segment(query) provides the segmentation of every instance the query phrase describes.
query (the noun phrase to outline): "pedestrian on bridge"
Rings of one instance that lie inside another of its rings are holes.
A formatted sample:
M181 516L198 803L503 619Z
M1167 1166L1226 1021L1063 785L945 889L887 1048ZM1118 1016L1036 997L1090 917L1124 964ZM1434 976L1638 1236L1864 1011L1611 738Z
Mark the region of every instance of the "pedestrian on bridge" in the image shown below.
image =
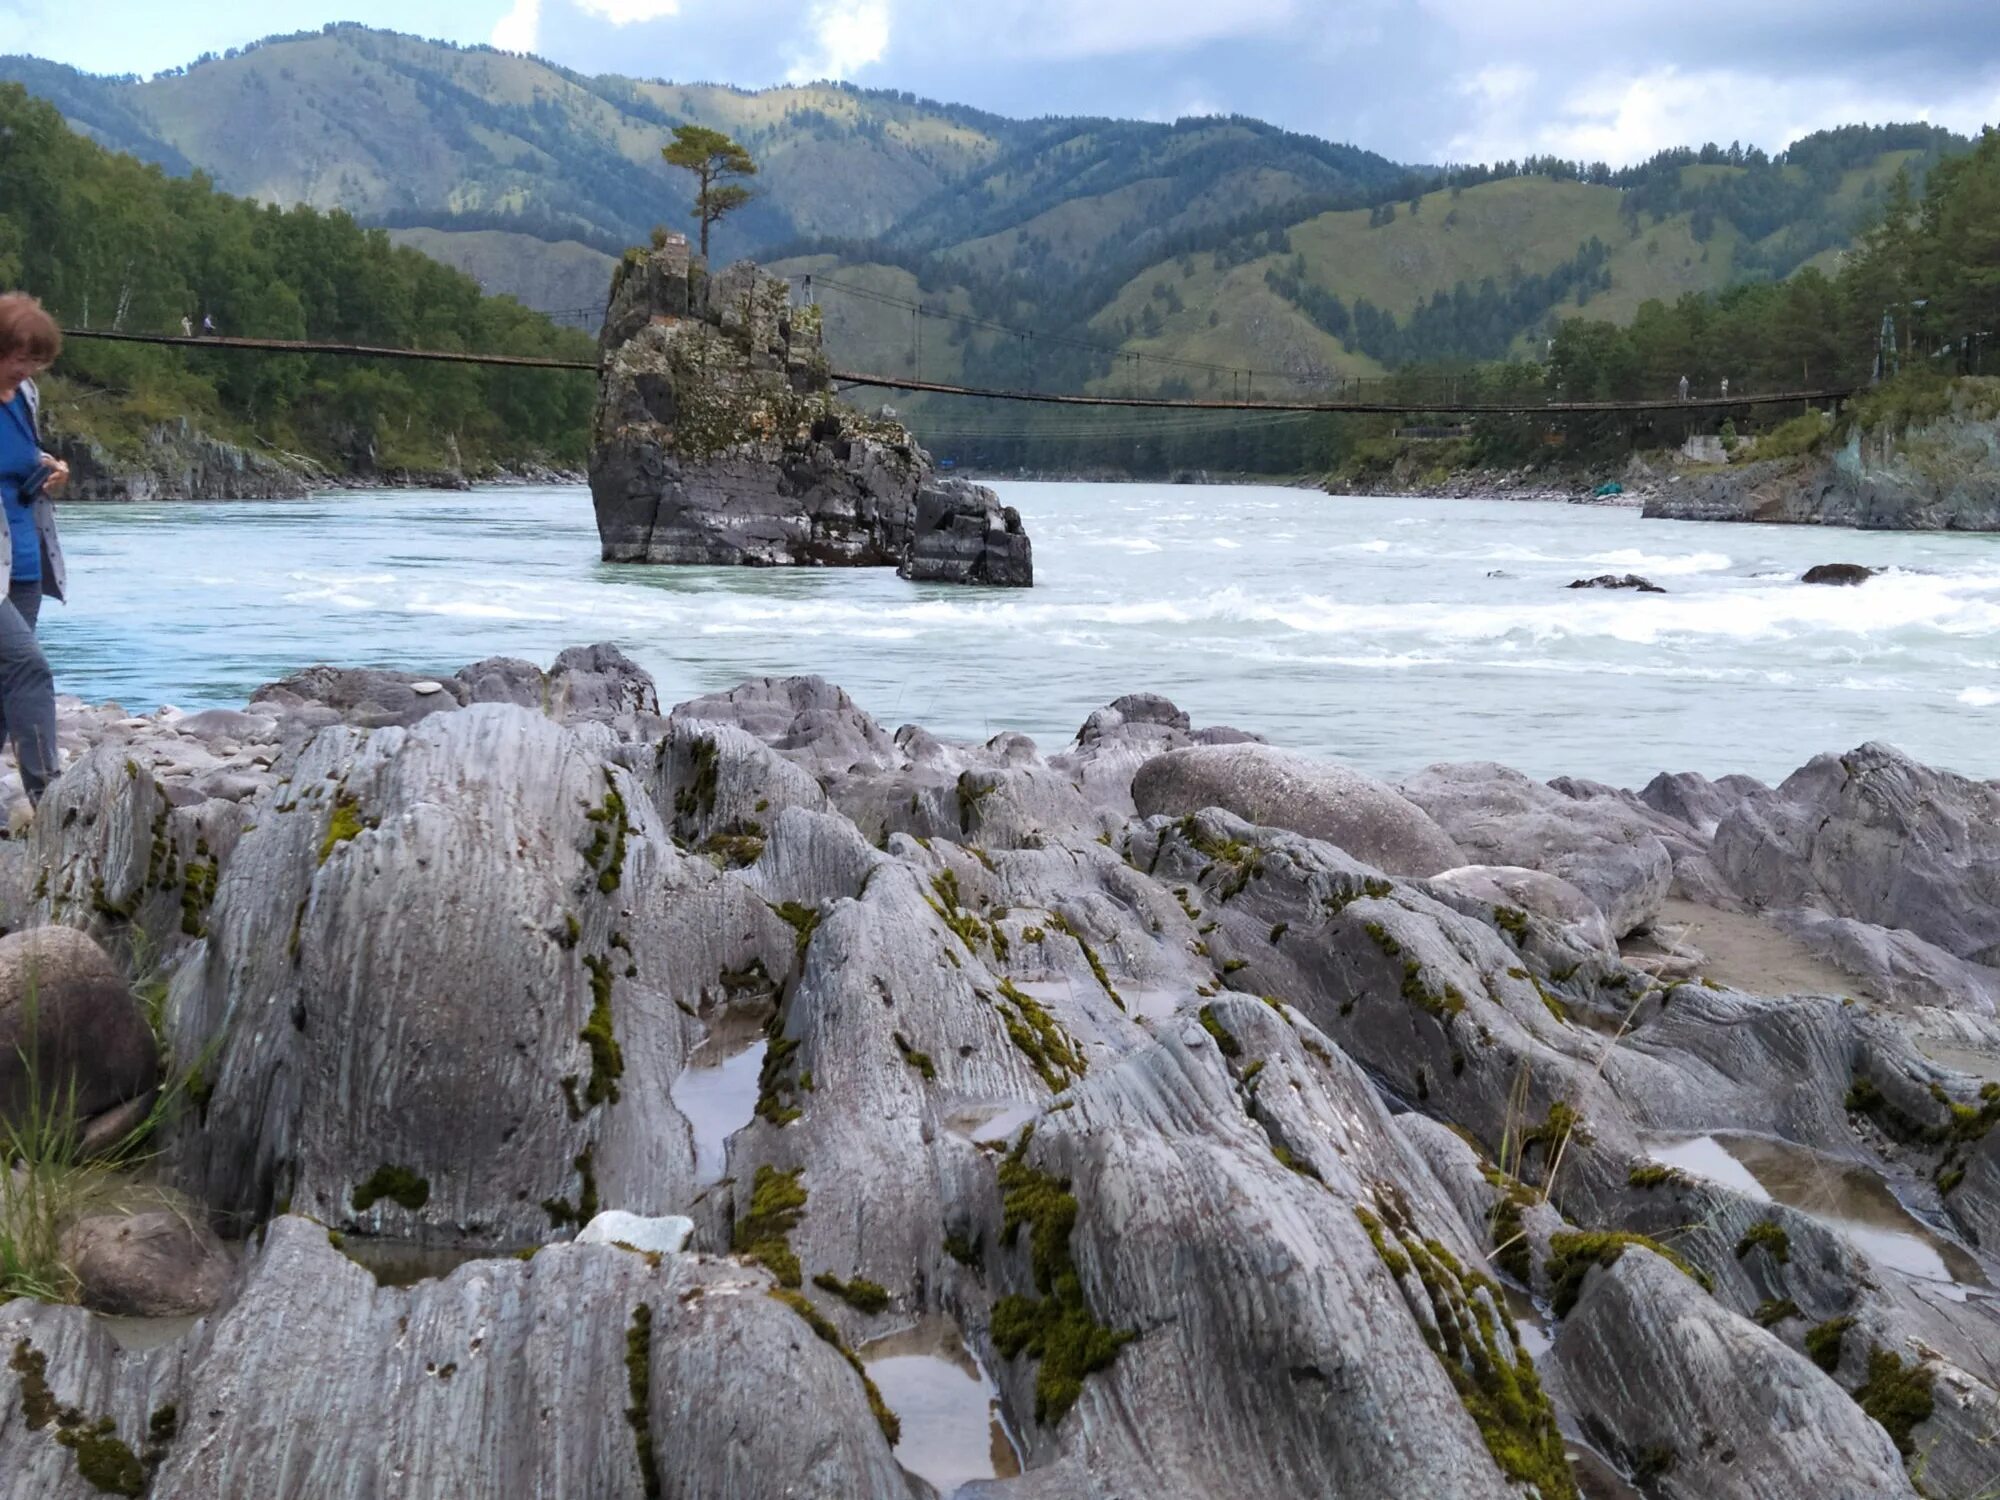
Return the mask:
M62 348L59 327L35 299L19 292L0 295L0 557L10 560L9 586L0 608L0 739L12 738L28 806L9 819L9 833L22 832L46 786L59 773L53 676L34 634L43 597L64 598L65 570L53 512L53 498L68 485L69 465L41 448L39 436L39 395L33 377L49 368Z
M1729 391L1729 381L1727 377L1723 377L1720 382L1720 394L1723 399L1727 399Z
M1679 379L1678 393L1680 402L1685 402L1689 401L1690 385L1688 377L1684 375Z

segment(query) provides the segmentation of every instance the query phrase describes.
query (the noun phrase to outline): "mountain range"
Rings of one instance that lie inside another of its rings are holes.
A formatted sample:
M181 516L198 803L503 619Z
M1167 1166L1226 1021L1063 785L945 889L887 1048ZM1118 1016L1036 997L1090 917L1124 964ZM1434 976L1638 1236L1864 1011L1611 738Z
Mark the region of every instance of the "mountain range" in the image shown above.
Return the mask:
M980 384L1169 391L1318 384L1422 361L1500 358L1537 350L1554 317L1574 313L1628 322L1644 302L1790 274L1835 260L1898 172L1916 176L1967 142L1933 126L1854 127L1804 138L1776 157L1738 147L1677 151L1625 170L1549 159L1457 171L1409 165L1235 116L1161 123L1079 118L1016 120L901 93L827 83L756 90L579 74L541 59L342 24L270 40L146 79L96 77L35 58L0 57L0 75L53 102L76 132L180 174L200 170L228 193L343 210L529 304L591 326L616 254L660 225L687 226L689 184L658 155L674 125L695 122L733 134L760 162L757 199L718 230L717 256L753 255L811 285L840 365Z

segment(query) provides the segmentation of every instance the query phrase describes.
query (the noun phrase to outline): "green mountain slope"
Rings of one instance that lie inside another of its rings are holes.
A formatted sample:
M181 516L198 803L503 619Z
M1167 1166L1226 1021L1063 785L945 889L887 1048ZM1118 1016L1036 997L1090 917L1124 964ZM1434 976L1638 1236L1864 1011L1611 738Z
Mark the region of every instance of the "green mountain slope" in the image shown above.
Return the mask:
M178 172L193 163L225 189L277 203L339 207L534 307L587 308L601 300L610 256L660 224L686 226L687 183L657 156L673 125L693 121L729 131L760 160L759 197L720 228L719 256L754 254L822 281L832 352L843 366L996 386L1204 393L1281 385L1300 392L1413 364L1540 355L1565 316L1630 323L1646 304L1832 266L1900 172L1915 178L1968 142L1930 126L1853 127L1806 136L1776 158L1738 148L1671 151L1627 170L1542 159L1443 174L1233 116L1158 123L1096 119L1013 120L896 93L827 85L748 90L581 75L538 59L341 24L259 45L148 80L91 78L35 59L0 58L0 72L52 100L80 133Z

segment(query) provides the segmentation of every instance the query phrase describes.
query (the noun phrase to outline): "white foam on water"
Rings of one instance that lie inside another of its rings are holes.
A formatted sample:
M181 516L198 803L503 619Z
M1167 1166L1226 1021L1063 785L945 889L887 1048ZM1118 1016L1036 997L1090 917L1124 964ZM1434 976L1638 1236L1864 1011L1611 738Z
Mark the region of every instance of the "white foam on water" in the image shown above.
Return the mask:
M1957 694L1956 701L1975 707L1989 707L2000 705L2000 690L1975 686L1965 688Z

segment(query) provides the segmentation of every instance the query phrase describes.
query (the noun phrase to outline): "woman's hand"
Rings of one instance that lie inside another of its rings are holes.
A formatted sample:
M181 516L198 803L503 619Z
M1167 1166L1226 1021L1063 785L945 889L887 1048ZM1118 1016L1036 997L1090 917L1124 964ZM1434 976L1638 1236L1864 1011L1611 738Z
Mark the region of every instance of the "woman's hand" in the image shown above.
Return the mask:
M61 494L66 487L70 476L70 467L66 462L45 451L40 457L44 476L41 489L52 498Z

